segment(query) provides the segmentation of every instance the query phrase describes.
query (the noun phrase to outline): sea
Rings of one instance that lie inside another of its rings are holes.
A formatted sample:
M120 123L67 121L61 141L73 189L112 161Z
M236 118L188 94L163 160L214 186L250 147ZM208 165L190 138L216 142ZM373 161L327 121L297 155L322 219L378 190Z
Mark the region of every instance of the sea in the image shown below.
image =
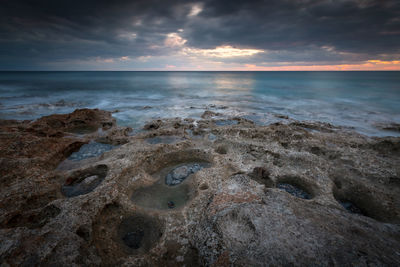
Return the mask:
M266 125L280 121L287 123L293 120L326 122L353 131L370 136L400 136L400 132L392 130L383 130L379 125L400 124L400 72L360 72L356 71L348 72L121 72L117 71L41 72L0 72L0 119L33 120L46 115L68 113L80 108L96 108L112 111L119 125L128 126L138 130L148 121L159 118L171 118L176 117L200 119L205 109L220 113L222 117L243 117L251 120L260 125Z

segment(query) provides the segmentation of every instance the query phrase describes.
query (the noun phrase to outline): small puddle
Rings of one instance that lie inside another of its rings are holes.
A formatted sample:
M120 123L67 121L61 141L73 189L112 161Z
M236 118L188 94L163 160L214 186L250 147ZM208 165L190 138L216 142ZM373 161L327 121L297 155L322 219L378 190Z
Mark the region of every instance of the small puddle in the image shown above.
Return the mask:
M191 182L190 179L193 174L204 168L210 167L212 165L207 162L187 162L178 164L167 167L164 168L152 176L158 179L153 185L140 188L134 191L131 197L131 201L139 206L146 208L162 210L178 209L182 207L195 196L195 191Z
M280 183L277 185L277 189L278 188L285 191L290 194L296 197L304 199L311 199L311 195L306 192L303 190L291 184L285 183Z
M147 138L146 141L150 144L170 144L178 142L183 140L183 139L177 136L155 136L157 137Z
M103 180L107 176L108 167L105 165L99 165L93 169L82 171L84 172L79 172L75 175L67 179L61 190L63 194L67 197L73 197L86 194L94 190Z
M200 134L196 133L194 133L194 131L190 129L186 129L185 131L187 135L188 134L191 139L201 139L204 137Z
M92 143L82 145L79 151L77 152L72 153L67 159L67 160L74 161L80 161L85 159L99 156L106 152L111 150L117 147L109 144L105 144L96 142L90 142Z
M131 199L133 203L137 204L139 206L152 209L166 210L171 209L178 209L182 207L192 198L194 193L189 184L185 183L172 187L167 185L165 185L163 181L158 181L158 182L150 186L137 189L132 195Z
M211 141L215 141L217 138L217 136L211 133L209 133L208 136L208 140Z
M203 135L201 133L194 131L190 129L186 129L185 132L191 139L200 140L198 139L203 139Z
M215 121L215 124L218 126L226 126L237 125L238 123L238 121L234 120L217 120L219 121Z

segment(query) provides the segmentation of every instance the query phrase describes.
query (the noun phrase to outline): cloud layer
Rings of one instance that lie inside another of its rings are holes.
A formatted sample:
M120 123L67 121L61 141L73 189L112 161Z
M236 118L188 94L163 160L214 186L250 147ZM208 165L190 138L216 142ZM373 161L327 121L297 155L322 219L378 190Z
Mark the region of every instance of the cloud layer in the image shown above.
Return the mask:
M4 70L53 70L83 70L87 69L134 70L158 70L167 69L188 70L192 69L211 70L252 70L297 69L303 66L314 69L329 69L334 66L354 66L349 68L386 69L400 69L400 2L396 0L326 0L214 1L168 1L157 0L136 1L120 0L115 1L97 0L82 1L2 0L0 10L0 68Z

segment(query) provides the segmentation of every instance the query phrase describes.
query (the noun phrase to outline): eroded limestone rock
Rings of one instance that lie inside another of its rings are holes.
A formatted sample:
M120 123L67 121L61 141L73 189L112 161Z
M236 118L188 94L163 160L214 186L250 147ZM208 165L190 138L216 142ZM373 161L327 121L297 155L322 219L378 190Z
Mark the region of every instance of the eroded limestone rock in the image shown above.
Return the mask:
M226 118L238 124L218 126L211 117L200 120L174 118L149 122L143 131L129 137L126 129L116 127L108 113L101 111L80 111L70 115L57 115L38 120L39 126L32 127L37 122L0 121L0 161L2 178L0 216L0 258L5 265L36 265L73 266L104 265L161 266L215 266L222 265L245 266L314 266L344 266L355 265L398 266L400 262L400 138L370 138L326 123L293 121L261 126L240 118ZM100 139L120 146L100 156L84 159L79 167L56 169L57 164L87 142ZM175 135L181 141L150 144L146 139ZM85 193L69 197L62 192L67 185ZM80 130L98 126L102 131L71 133L77 124ZM208 168L198 169L204 161ZM165 185L167 176L173 186ZM99 118L95 124L90 121L94 118Z

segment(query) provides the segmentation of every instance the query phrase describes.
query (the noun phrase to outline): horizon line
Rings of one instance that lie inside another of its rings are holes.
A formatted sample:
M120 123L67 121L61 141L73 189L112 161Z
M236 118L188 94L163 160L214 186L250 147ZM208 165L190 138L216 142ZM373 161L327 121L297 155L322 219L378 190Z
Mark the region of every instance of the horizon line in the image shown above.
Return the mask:
M0 72L399 72L400 70L0 70Z

